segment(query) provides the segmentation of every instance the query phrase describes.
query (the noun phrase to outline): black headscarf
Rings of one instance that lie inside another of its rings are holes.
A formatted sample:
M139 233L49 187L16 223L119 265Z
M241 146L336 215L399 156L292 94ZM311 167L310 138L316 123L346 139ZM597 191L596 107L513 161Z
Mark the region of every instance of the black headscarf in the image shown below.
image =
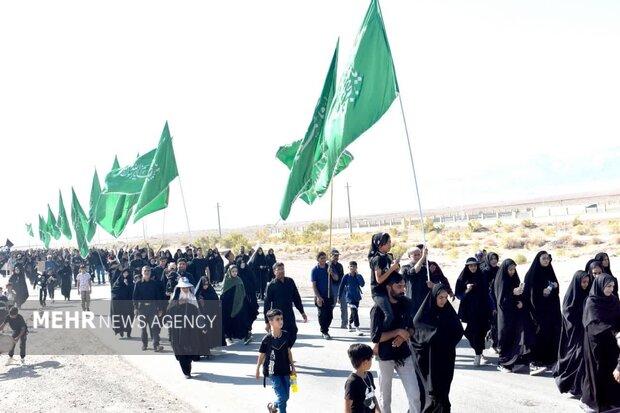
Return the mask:
M414 330L415 332L413 341L415 346L429 343L439 328L445 329L454 340L454 347L458 343L463 335L463 327L454 309L448 300L443 308L437 306L436 301L439 294L443 291L448 293L446 287L441 284L436 284L426 297L414 318Z
M602 262L606 257L609 262L609 267L606 268L602 267L604 273L614 276L613 275L611 268L611 263L609 259L609 257L607 253L602 252L597 254L596 255L594 259L601 262L601 266L602 266Z
M369 261L375 256L379 253L379 247L387 242L388 237L389 239L389 234L387 233L379 232L381 233L377 233L372 236L370 249L368 255L368 259Z
M594 258L595 259L590 259L586 264L585 270L593 279L594 277L592 273L593 269L597 267L601 268L602 271L603 269L602 262Z
M605 286L616 281L610 274L603 274L595 278L588 297L587 297L583 315L583 323L584 327L588 327L591 323L596 322L597 330L601 331L616 327L615 324L620 316L620 303L617 296L613 295L607 296L604 293Z
M543 303L540 299L542 294L541 291L548 286L549 282L559 283L553 268L551 256L545 251L540 251L537 254L524 278L525 288L525 296L528 301L528 305L535 322L545 312L545 308L539 308L541 303ZM550 259L548 266L543 267L540 262L540 257L545 254L549 255ZM558 303L556 304L559 309L559 288L554 288L549 299L554 295ZM548 298L545 303L551 303Z
M581 287L581 282L584 277L589 277L589 287L592 282L592 278L586 271L576 271L573 277L564 296L562 308L562 314L568 325L567 327L571 327L577 323L581 323L585 301L588 295L589 288L585 290Z

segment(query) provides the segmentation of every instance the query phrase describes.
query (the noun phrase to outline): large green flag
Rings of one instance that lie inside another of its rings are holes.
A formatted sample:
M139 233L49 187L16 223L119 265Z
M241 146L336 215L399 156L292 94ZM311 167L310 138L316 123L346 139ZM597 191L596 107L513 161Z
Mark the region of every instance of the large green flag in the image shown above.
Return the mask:
M47 249L49 248L50 236L47 231L47 225L45 221L41 215L39 215L38 229L39 231L39 237L45 246L46 250Z
M146 178L135 207L134 216L134 222L153 212L166 208L168 204L168 186L173 179L178 176L178 172L171 138L167 122L166 122L157 148Z
M326 117L324 134L326 147L326 176L318 181L322 185L317 189L324 192L329 184L338 161L345 148L381 118L398 95L399 91L392 58L378 0L371 0L371 2L356 40L353 58L340 80L334 97Z
M124 230L128 222L131 215L131 211L137 200L137 195L132 195L110 194L102 193L99 198L97 209L97 222L101 228L116 238L120 236ZM119 169L120 165L116 156L112 167L112 171Z
M59 229L66 238L70 240L72 239L72 235L69 223L63 200L61 191L59 189L59 199L58 216L57 225Z
M72 189L72 196L71 217L80 255L84 258L88 255L89 251L88 245L86 237L89 226L88 218L84 212L78 200L73 188Z
M313 165L310 178L302 189L299 197L310 206L314 202L316 198L322 196L324 193L317 193L315 184L317 178L324 175L323 170L326 165L326 158L322 156L318 150L316 153L319 157ZM281 146L276 153L276 157L287 166L291 170L294 164L296 155L304 140L299 140L287 145ZM334 175L337 175L345 169L354 159L351 153L345 150L340 158Z
M289 167L290 172L285 193L280 209L280 216L285 221L289 216L291 207L295 200L316 184L315 180L318 176L316 162L320 159L323 152L324 138L323 133L325 117L334 95L336 84L338 53L339 48L337 44L333 55L330 66L325 79L322 91L314 111L311 122L303 139L292 144L287 147L281 147L276 156ZM305 198L306 202L311 203L315 198ZM294 149L294 157L291 161Z
M25 223L27 233L30 237L34 237L34 235L32 225L27 223L26 225Z
M111 170L105 177L105 187L103 192L107 194L109 193L132 194L140 193L143 187L146 178L149 172L150 166L156 153L156 149L154 149L144 155L138 157L133 164L125 167Z
M47 208L48 213L47 224L47 230L50 236L51 235L55 240L59 239L61 234L59 229L58 228L56 220L54 215L51 210L51 209L48 203Z
M97 214L98 204L101 193L101 189L97 172L95 169L91 187L90 200L88 220L89 224L88 230L86 234L86 238L89 243L94 237L96 231L97 221Z

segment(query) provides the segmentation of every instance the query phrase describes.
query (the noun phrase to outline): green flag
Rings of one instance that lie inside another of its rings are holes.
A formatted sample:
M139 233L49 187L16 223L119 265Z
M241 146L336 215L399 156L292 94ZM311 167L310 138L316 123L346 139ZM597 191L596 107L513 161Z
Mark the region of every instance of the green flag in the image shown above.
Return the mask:
M131 209L137 200L137 195L130 196L118 194L110 194L102 193L99 198L97 209L96 220L100 227L116 238L120 236L124 230L131 214ZM116 156L112 167L112 171L119 169L120 165Z
M136 194L141 192L151 164L156 152L156 148L144 155L139 156L133 164L122 168L114 169L107 174L105 178L105 184L104 193Z
M340 80L334 97L325 120L326 168L327 175L321 182L320 190L325 191L331 179L329 171L335 171L338 160L345 148L373 125L387 111L399 92L392 58L378 0L372 0L356 40L353 58Z
M61 191L59 189L59 200L58 215L57 226L62 233L66 238L70 240L72 239L72 235L69 223L63 200Z
M166 122L152 162L149 168L148 173L136 204L134 215L134 222L153 212L166 208L168 204L168 185L178 174L172 142L167 122Z
M30 237L34 237L33 228L32 229L32 224L25 224L27 233Z
M89 251L86 236L89 226L88 218L84 212L78 200L73 188L72 189L72 196L71 217L74 231L76 235L76 239L80 255L84 258L88 255Z
M50 236L47 231L47 225L45 221L41 215L39 215L39 220L38 224L39 230L39 237L45 246L46 250L47 249L49 248Z
M47 224L47 228L49 235L51 235L55 240L59 239L61 234L59 229L58 228L56 220L53 213L52 212L50 207L48 203L47 208L48 213Z
M97 214L98 204L101 193L101 189L98 176L97 171L95 170L92 182L90 197L90 205L88 219L89 225L88 230L86 234L86 238L89 243L94 237L96 231L97 221Z
M326 165L326 158L322 156L318 150L317 152L318 158L314 164L311 173L311 177L302 190L299 196L302 200L308 204L312 204L316 198L322 196L324 193L318 193L315 186L316 180L319 176L323 176L326 174L323 171ZM290 170L294 163L296 154L303 141L301 139L290 144L282 146L278 149L276 157L287 166ZM346 149L341 156L334 175L338 175L343 170L352 162L354 158Z
M319 100L315 107L311 122L303 139L287 147L281 147L276 156L289 167L290 172L285 193L280 209L280 215L283 220L287 220L292 205L296 199L315 185L319 170L315 169L316 163L323 153L324 138L323 132L326 113L333 99L336 86L337 65L339 48L337 43ZM306 202L310 203L315 199L307 198ZM295 150L292 161L293 150Z

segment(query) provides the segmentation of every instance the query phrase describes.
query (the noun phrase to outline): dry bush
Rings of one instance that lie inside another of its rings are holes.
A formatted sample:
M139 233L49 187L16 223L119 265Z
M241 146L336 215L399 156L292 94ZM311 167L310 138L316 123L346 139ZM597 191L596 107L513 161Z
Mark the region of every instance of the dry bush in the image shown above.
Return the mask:
M395 259L399 259L403 257L407 250L406 244L403 242L397 242L392 245L391 251L390 251Z
M557 238L551 242L551 244L554 248L565 247L570 245L573 239L571 235L566 234Z
M573 239L570 243L571 246L574 247L582 247L588 244L584 241L579 239Z
M472 232L484 232L488 231L488 229L482 225L479 221L475 220L468 222L468 229Z
M457 241L461 239L461 232L457 230L455 231L448 231L446 234L446 238L449 240L453 241Z
M444 242L439 236L428 241L429 246L433 247L434 248L442 249L445 247L445 243Z
M529 219L526 219L521 222L521 226L522 226L525 228L532 229L537 228L537 227L536 223Z
M458 249L454 248L450 248L447 252L447 254L448 258L452 260L456 260L458 257L459 256Z
M608 227L610 232L613 233L620 233L620 220L611 220L609 221L608 222Z
M246 247L250 245L250 241L242 234L233 232L224 236L221 241L222 245L226 248L233 249L231 250L238 251L240 246Z
M590 243L593 245L599 245L604 243L604 241L597 237L594 237L590 239Z
M557 257L562 257L566 256L566 250L562 248L556 248L558 249L554 249L554 255L559 256Z
M514 258L515 263L519 265L521 265L527 263L527 258L522 254L517 254Z
M547 240L543 237L539 235L536 235L531 238L528 239L526 243L529 250L530 249L539 248L547 244Z
M556 235L557 231L555 227L553 226L548 226L544 228L543 231L546 236L552 237Z
M583 225L583 223L580 219L578 215L573 221L572 224L574 227L578 226Z
M589 235L597 235L598 233L597 231L593 229L590 225L583 224L576 227L575 226L575 231L578 235L582 236Z
M484 245L485 245L489 247L493 247L497 246L497 242L495 238L487 238L483 241Z
M506 249L520 249L524 247L525 246L525 242L524 240L520 238L511 237L507 237L502 240L501 246Z

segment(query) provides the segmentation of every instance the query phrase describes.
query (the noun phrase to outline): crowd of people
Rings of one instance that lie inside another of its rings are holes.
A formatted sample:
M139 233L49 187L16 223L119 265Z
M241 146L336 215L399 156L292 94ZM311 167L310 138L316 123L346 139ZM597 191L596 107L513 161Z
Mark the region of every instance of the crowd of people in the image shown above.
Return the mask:
M345 412L390 412L393 378L396 371L405 389L410 412L450 412L449 394L454 372L457 346L464 336L474 352L473 366L491 363L482 352L490 347L498 354L497 369L504 374L526 370L531 376L551 372L560 391L581 400L583 409L598 412L620 407L620 306L617 281L612 272L608 254L600 253L575 273L561 301L560 287L549 252L539 251L521 281L515 260L482 250L466 260L453 289L437 262L428 260L428 249L420 244L408 251L409 264L401 266L399 259L392 256L390 234L373 234L368 255L371 288L370 335L371 347L359 342L348 349L353 371L345 385ZM0 318L9 324L28 296L27 281L39 288L40 305L44 308L47 298L54 300L54 288L59 285L64 299L70 299L72 282L78 287L83 310L89 311L91 285L110 283L110 313L130 318L140 316L149 321L168 313L196 317L207 312L208 302L219 302L222 316L222 336L214 345L200 328L169 328L170 343L184 375L190 379L192 362L211 355L211 347L231 345L236 339L248 345L252 340L252 327L262 305L266 335L260 346L256 375L270 378L277 399L267 407L272 411L286 412L291 376L296 373L291 351L295 344L298 332L294 310L299 312L304 322L308 320L294 279L286 277L284 263L277 261L272 249L265 254L262 248L222 252L189 246L174 253L138 247L115 251L94 248L85 260L69 250L45 250L13 251L10 257L12 272L0 300L5 302L0 311L15 307L14 314ZM365 280L356 261L350 261L346 273L336 249L318 253L310 276L320 331L324 340L331 340L330 330L335 310L340 316L340 327L361 335L359 309ZM147 351L150 336L153 351L161 351L160 330L149 323L141 331L142 349ZM19 321L15 321L14 337L25 343L26 334ZM114 333L124 337L131 336L131 325L114 326ZM370 372L373 357L377 361L378 389ZM451 305L458 299L458 311Z

